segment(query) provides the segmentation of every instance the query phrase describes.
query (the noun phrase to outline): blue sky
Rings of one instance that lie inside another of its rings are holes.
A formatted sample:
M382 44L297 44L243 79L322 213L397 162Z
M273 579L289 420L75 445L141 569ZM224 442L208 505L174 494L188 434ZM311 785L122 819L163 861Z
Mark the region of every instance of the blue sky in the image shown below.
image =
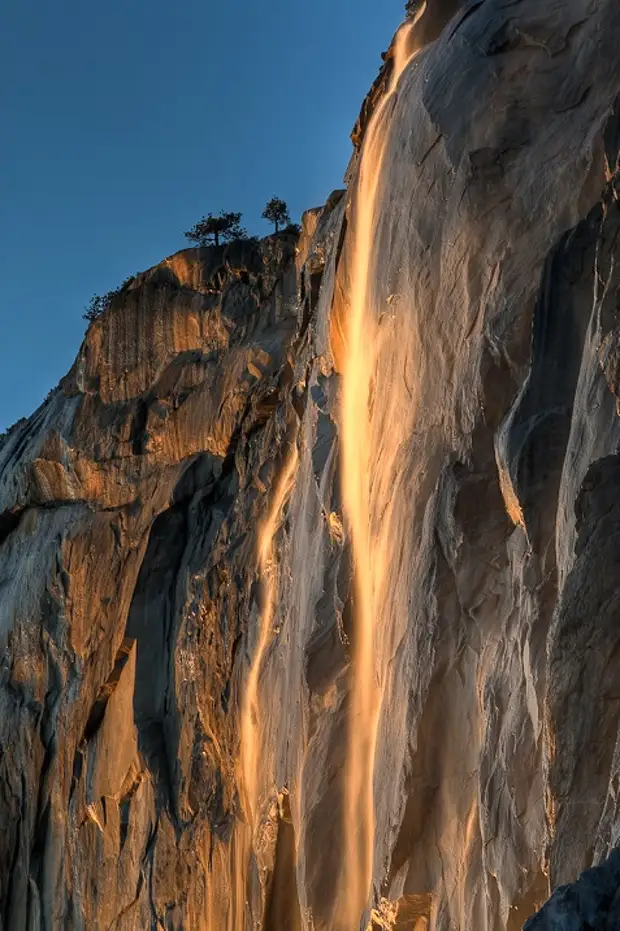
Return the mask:
M402 17L404 0L201 0L184 0L179 4L149 0L4 0L0 10L0 405L0 430L33 411L72 363L84 333L83 308L93 293L102 293L186 245L182 232L208 211L241 210L250 233L265 234L270 230L260 218L264 202L274 193L286 199L295 220L305 208L320 204L340 182L350 154L349 133L364 95L380 66L380 57Z

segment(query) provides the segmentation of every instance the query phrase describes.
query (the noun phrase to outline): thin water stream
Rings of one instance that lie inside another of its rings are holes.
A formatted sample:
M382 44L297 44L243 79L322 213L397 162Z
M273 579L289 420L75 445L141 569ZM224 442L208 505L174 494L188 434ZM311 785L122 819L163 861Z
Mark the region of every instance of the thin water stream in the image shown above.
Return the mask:
M293 444L278 480L272 501L266 518L258 532L258 570L263 589L259 623L258 638L244 693L241 721L241 767L245 810L253 829L255 828L260 798L259 760L261 753L261 712L259 683L264 657L272 635L272 624L278 588L278 567L275 557L275 537L280 526L283 508L292 490L298 462L297 446Z
M366 129L353 204L350 238L350 300L345 325L340 422L343 507L352 549L354 568L354 623L342 828L342 869L332 931L358 931L368 911L373 874L375 831L374 775L378 725L382 706L386 658L390 651L391 608L387 608L390 568L394 558L392 527L395 497L403 490L397 463L407 420L397 429L391 424L402 402L399 349L385 340L397 341L397 330L379 333L380 312L375 295L377 226L385 156L389 141L392 111L400 77L412 56L412 30L425 5L415 18L403 26L395 38L390 82ZM281 524L282 513L294 485L298 464L297 447L293 445L284 463L267 515L258 533L258 568L263 590L257 637L243 698L241 716L240 779L243 807L248 823L240 832L234 867L235 881L232 931L243 931L247 923L246 906L249 860L258 822L265 774L261 772L264 703L260 693L260 677L271 638L279 585L279 569L276 558L276 537ZM399 385L375 383L384 377L392 355L397 371L390 374ZM383 410L372 411L378 386L384 396Z
M279 568L276 558L276 537L281 525L283 511L293 487L298 464L297 446L293 441L279 476L267 515L258 532L258 569L262 590L257 639L244 693L241 712L240 755L240 781L243 809L248 823L239 827L235 844L233 871L235 882L231 907L232 926L228 931L243 931L247 923L248 879L253 838L258 824L264 772L260 762L267 757L262 740L265 709L261 704L260 679L265 657L273 632L273 622L278 592Z

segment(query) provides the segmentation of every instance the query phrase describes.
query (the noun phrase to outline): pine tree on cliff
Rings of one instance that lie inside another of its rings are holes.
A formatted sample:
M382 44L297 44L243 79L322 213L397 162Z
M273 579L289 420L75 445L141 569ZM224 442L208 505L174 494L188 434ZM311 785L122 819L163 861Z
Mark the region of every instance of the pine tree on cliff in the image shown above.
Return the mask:
M274 224L276 233L278 233L280 226L286 226L291 224L290 217L288 211L288 207L285 201L275 196L268 201L262 214L263 218Z
M222 212L216 216L211 213L204 217L190 230L184 234L189 241L199 246L212 245L218 245L234 240L247 238L247 231L240 226L241 212Z

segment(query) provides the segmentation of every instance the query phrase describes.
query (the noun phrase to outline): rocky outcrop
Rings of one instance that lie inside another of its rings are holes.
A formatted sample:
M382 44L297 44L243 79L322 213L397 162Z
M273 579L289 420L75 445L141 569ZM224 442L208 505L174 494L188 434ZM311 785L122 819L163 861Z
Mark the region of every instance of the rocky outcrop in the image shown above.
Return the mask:
M2 521L0 613L3 647L0 783L5 831L1 844L0 896L3 928L145 928L160 920L167 927L226 927L218 916L206 926L210 897L218 899L209 880L219 844L229 844L235 809L234 761L236 754L234 680L252 592L254 537L246 520L261 507L280 442L273 415L292 379L292 361L299 333L295 238L284 234L262 242L181 252L140 276L90 328L73 369L34 417L13 429L3 443L0 491ZM235 517L240 481L250 511ZM254 450L242 477L234 462Z
M563 886L556 890L550 900L539 913L525 924L524 931L590 931L595 928L604 931L613 931L620 926L620 851L616 850L603 864L583 872L575 884Z
M139 929L353 931L336 927L343 866L342 811L359 606L340 466L343 431L341 396L359 216L356 179L364 153L362 129L348 189L304 216L302 234L178 253L130 282L89 330L72 370L39 410L0 441L0 812L0 913L3 929ZM387 506L371 516L383 549L376 656L380 701L373 760L372 881L361 927L474 931L517 931L554 889L605 858L619 841L618 766L620 639L616 625L618 506L618 189L619 10L615 0L474 0L461 8L427 4L434 31L414 39L415 50L381 119L384 147L372 233L370 434L373 486ZM269 593L273 597L250 725L258 740L257 818L244 798L242 710ZM555 911L596 883L587 877L574 895L563 890L530 927L553 927ZM385 89L378 84L364 125Z

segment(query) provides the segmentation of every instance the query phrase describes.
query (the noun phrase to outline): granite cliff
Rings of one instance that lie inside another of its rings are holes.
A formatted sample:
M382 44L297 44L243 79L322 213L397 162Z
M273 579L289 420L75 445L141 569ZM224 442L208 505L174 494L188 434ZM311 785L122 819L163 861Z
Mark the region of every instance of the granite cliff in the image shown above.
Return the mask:
M431 0L409 5L412 18L389 52L357 123L347 188L303 217L302 233L178 253L132 280L88 331L73 367L38 411L0 440L0 927L6 931L182 931L423 931L518 931L555 889L598 867L558 893L529 925L533 930L618 927L620 812L620 547L620 169L620 9L615 0Z

